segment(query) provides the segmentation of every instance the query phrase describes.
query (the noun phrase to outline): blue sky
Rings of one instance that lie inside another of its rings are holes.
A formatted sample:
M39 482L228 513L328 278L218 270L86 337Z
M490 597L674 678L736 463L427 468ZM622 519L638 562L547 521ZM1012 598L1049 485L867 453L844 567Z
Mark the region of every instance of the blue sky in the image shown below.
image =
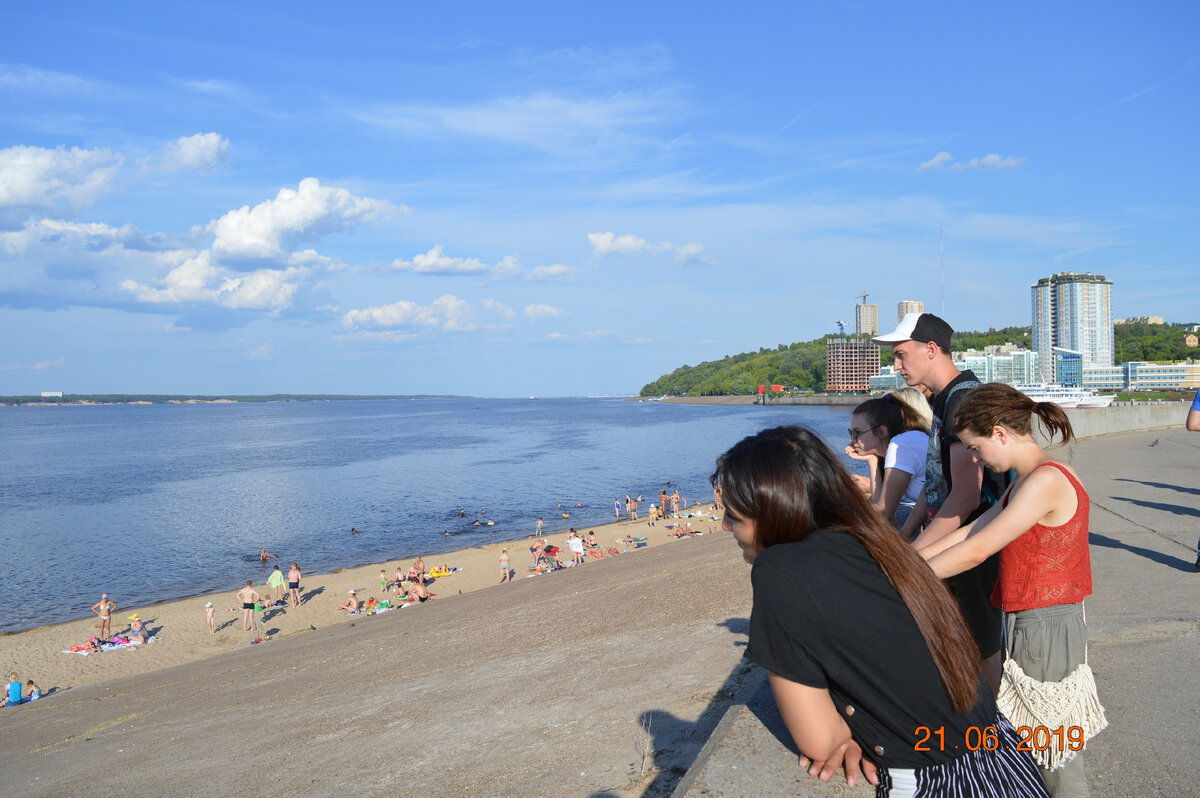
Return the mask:
M1198 321L1200 9L1193 3L1012 5L930 4L508 3L257 4L212 2L201 4L4 4L0 10L0 393L446 393L499 396L629 393L677 366L832 333L865 290L887 326L900 299L918 299L940 312L938 227L945 229L945 317L959 330L1030 324L1030 284L1057 271L1098 271L1114 281L1115 314Z

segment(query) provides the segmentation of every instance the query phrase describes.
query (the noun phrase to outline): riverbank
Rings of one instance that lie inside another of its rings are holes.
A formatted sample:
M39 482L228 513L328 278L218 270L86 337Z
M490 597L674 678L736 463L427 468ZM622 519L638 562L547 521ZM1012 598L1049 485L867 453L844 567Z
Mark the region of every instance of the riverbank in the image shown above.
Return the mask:
M95 617L0 635L0 666L35 681L44 691L59 691L120 677L145 673L203 659L253 645L268 645L278 639L332 625L375 622L377 617L336 611L351 589L363 602L372 597L383 601L389 595L379 585L381 569L393 581L398 566L406 573L413 560L392 560L319 574L305 574L301 586L302 605L296 608L273 607L255 614L263 620L263 631L244 631L241 604L234 594L245 585L233 578L227 592L194 596L143 606L122 606L119 581L108 592L119 607L111 622L114 635L129 629L129 616L137 614L155 638L153 643L97 654L61 653L99 633ZM424 557L427 570L446 564L459 570L428 585L437 603L487 588L502 592L512 586L499 584L498 557L507 548L515 582L529 578L531 537L477 546ZM643 520L580 528L582 535L593 529L602 548L617 547L623 554L602 560L585 556L585 565L536 576L540 579L568 579L582 570L641 553L642 549L676 542L673 526L682 522L701 534L719 531L720 522L711 517L712 504L690 510L693 517L658 521L652 528ZM543 537L565 550L558 555L565 562L572 560L565 543L568 527L553 526ZM205 622L205 604L212 600L216 613L216 634L210 633ZM388 612L410 614L424 611L427 605L399 605ZM285 576L291 564L282 550L276 560ZM627 537L646 537L642 548L623 541ZM265 584L255 584L256 591L269 596L270 590ZM251 642L262 637L263 644Z

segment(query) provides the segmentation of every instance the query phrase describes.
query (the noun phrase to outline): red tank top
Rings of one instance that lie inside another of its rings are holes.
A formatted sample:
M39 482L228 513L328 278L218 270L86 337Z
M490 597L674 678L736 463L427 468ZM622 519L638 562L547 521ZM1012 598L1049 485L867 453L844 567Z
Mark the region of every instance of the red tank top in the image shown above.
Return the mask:
M1040 465L1052 465L1064 474L1076 492L1077 508L1073 516L1064 525L1054 527L1037 524L1000 550L999 575L991 597L993 604L1007 612L1080 602L1092 592L1092 585L1088 539L1090 501L1086 491L1071 472L1053 460ZM1007 506L1008 494L1002 498L1002 506Z

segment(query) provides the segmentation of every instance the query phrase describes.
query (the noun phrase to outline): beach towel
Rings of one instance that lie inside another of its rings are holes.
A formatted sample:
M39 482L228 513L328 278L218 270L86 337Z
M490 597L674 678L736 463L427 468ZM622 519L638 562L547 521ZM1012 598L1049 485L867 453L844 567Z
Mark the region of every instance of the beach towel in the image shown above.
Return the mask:
M62 653L67 654L78 654L86 656L92 653L102 653L132 648L143 644L140 640L129 641L116 643L107 643L101 646L100 652L91 652L84 650L87 646L73 646L67 650L63 650ZM147 639L147 643L152 642L157 638L153 636Z

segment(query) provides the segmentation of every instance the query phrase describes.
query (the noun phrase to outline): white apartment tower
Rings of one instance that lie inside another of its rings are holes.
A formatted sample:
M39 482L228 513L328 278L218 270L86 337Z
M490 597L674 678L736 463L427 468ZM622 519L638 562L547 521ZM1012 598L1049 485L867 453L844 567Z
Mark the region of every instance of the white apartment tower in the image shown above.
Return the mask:
M905 300L898 303L897 310L897 324L899 324L908 313L924 313L924 303L921 301Z
M1113 282L1102 275L1086 273L1065 272L1040 279L1031 287L1032 303L1032 330L1033 348L1038 354L1038 367L1041 381L1056 382L1054 348L1080 352L1082 368L1112 366L1114 359L1114 340L1111 298Z
M878 313L878 305L863 302L856 304L856 333L863 335L869 335L873 336L879 334Z

